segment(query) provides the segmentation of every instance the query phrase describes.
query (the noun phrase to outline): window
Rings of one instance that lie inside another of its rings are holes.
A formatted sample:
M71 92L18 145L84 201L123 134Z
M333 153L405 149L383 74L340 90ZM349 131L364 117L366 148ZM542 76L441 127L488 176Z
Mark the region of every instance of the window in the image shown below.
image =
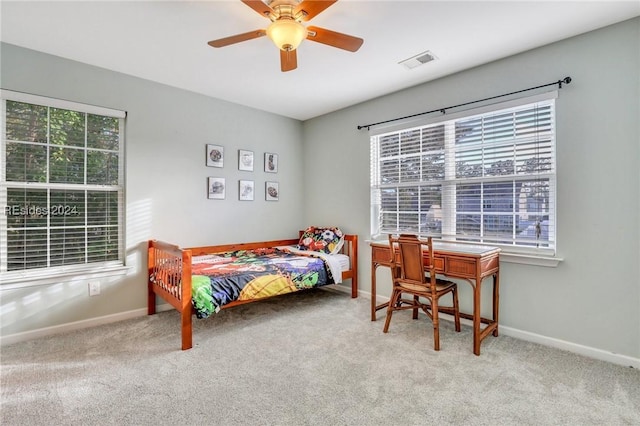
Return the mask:
M104 268L123 266L124 160L124 113L117 111L7 91L2 91L2 138L0 144L0 205L3 213L0 217L0 276L4 282L17 282L64 274L83 272Z
M437 236L447 240L475 242L501 246L506 251L539 253L546 255L555 254L555 92L532 98L495 105L478 110L443 116L427 124L415 127L404 126L371 136L371 193L372 235L401 232Z

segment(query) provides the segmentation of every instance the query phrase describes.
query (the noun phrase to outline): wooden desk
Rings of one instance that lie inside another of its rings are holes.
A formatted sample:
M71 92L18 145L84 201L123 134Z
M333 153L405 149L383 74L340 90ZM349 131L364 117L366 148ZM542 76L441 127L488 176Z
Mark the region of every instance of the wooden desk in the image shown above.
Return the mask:
M434 242L434 261L437 273L445 275L451 278L458 278L468 281L473 289L473 314L460 313L460 317L473 320L473 351L474 355L480 355L480 346L483 339L492 332L494 336L498 336L499 290L499 257L500 249L489 246L447 242ZM388 302L378 305L376 301L376 271L379 266L391 267L391 252L388 242L371 242L371 320L376 321L376 311L387 307ZM483 278L493 276L493 296L492 317L488 319L481 316L481 292ZM482 323L487 324L484 328L480 328Z

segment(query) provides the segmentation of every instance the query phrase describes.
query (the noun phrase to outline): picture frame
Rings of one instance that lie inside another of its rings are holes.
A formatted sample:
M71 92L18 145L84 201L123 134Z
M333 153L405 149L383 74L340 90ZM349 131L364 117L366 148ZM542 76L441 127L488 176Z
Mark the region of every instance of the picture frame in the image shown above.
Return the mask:
M206 144L206 165L209 167L217 167L222 168L224 164L224 147L220 145L210 144Z
M254 180L239 180L239 201L254 201Z
M254 167L254 155L253 151L240 149L238 152L238 169L242 171L253 171Z
M278 154L275 153L265 152L264 157L264 171L270 173L277 173L278 171Z
M208 177L208 199L225 199L226 189L225 178L213 177Z
M265 183L265 200L268 201L279 201L279 182L267 181Z

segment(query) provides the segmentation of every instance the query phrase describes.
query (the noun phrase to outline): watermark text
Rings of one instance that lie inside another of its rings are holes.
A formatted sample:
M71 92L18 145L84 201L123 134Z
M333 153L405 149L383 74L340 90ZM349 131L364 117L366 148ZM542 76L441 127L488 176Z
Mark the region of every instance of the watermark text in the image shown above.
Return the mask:
M73 206L61 204L57 205L52 205L47 207L43 206L26 205L9 205L4 207L4 215L9 216L46 217L47 216L73 216L78 215L78 210L77 206Z

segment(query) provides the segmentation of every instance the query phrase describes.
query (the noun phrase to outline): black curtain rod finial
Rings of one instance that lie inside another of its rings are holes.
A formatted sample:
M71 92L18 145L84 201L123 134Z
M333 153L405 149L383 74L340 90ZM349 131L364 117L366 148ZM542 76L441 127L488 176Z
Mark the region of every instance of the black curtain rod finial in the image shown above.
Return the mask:
M558 81L558 88L561 89L563 83L568 84L572 81L571 77L566 77L563 79Z

